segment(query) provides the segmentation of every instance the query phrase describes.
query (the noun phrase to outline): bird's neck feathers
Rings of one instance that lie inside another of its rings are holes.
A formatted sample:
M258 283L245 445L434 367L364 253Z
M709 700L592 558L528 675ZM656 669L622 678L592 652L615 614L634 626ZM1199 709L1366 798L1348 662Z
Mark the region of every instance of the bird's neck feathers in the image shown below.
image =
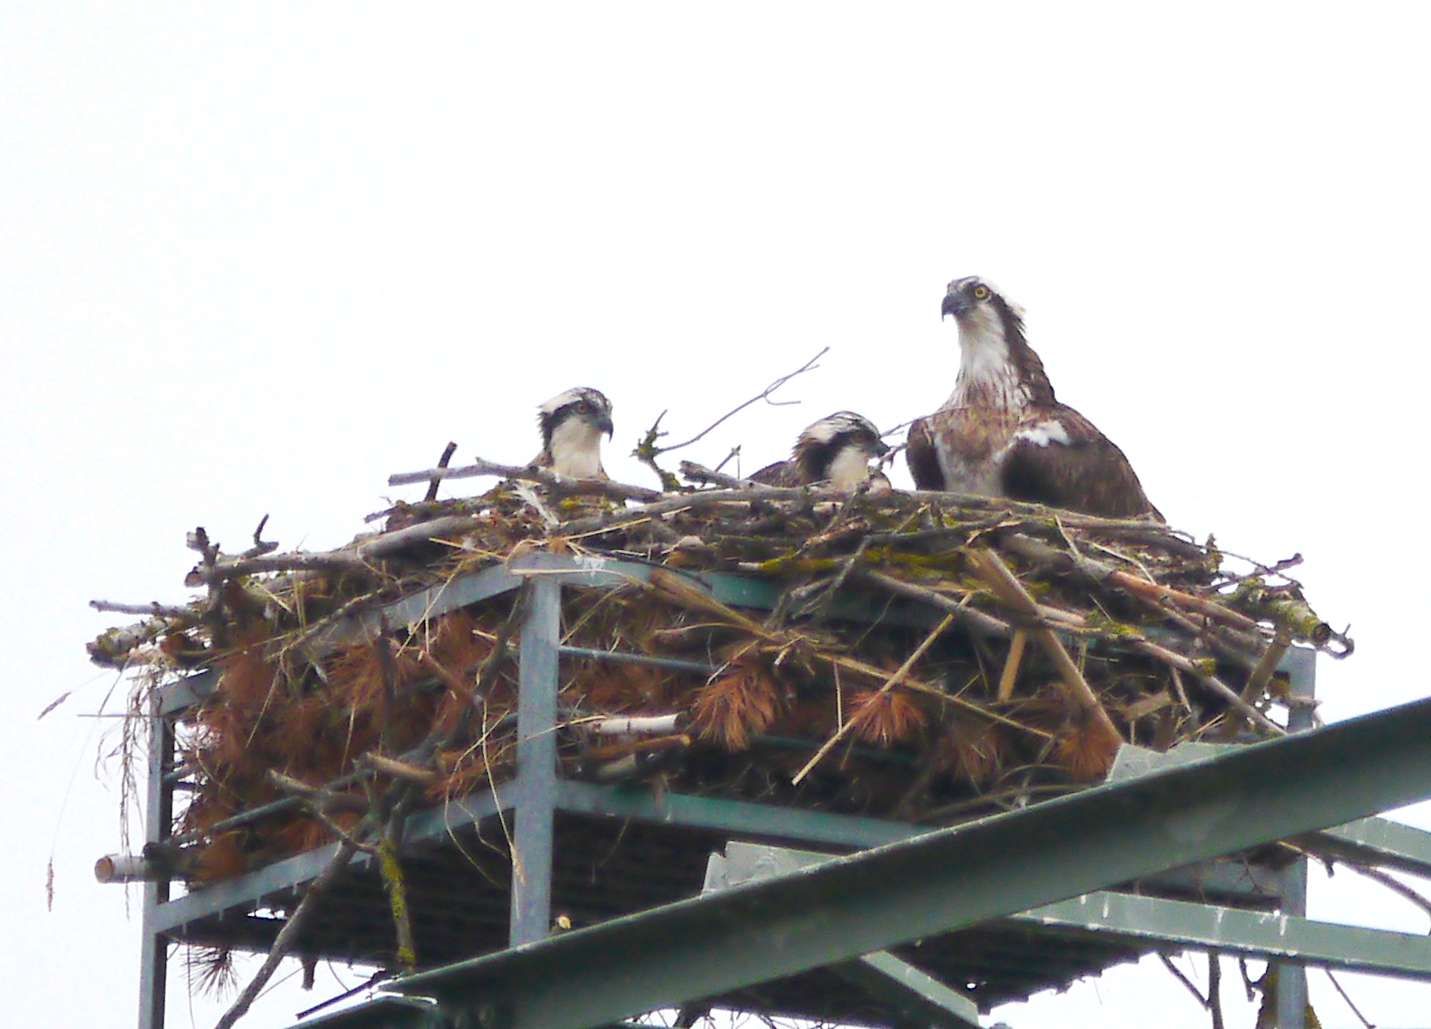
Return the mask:
M1001 302L980 305L957 319L961 354L961 362L954 391L944 405L948 408L975 406L993 407L1015 412L1034 404L1053 404L1054 395L1040 359L1026 341L1022 321L1017 313Z
M835 452L823 477L828 479L834 488L842 490L853 490L869 478L869 455L857 446L843 445Z
M829 481L836 489L853 489L868 478L869 452L841 434L829 438L817 431L818 427L812 427L798 441L792 453L792 461L801 483L806 484Z
M586 420L576 417L568 417L560 420L553 426L547 445L547 451L550 456L552 470L560 475L577 478L605 478L600 455L601 431Z

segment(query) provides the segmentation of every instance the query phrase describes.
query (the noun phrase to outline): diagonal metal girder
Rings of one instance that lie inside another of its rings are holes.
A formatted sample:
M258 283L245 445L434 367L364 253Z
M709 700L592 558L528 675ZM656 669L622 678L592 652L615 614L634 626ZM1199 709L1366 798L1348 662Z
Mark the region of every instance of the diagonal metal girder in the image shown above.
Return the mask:
M1348 821L1431 797L1431 703L1428 699L1178 767L841 858L789 876L678 903L407 978L391 985L399 993L437 998L444 1012L471 1024L517 1029L587 1029L644 1011L850 960L869 953L1055 902L1167 869Z
M978 1007L968 996L887 951L878 951L844 964L832 966L833 972L888 1002L909 1024L948 1029L979 1029ZM726 845L724 854L712 853L707 869L704 893L718 892L749 882L785 875L831 859L829 854L732 841Z
M886 951L879 951L845 964L834 966L833 972L889 1002L910 1024L950 1029L980 1029L978 1007L972 1000L921 970Z

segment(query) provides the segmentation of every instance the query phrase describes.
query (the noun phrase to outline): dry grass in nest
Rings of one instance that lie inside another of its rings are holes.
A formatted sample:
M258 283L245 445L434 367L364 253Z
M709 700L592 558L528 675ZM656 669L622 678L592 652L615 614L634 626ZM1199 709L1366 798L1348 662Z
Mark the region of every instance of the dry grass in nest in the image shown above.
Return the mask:
M515 767L516 748L514 743L490 742L485 748L478 742L461 750L440 751L437 756L438 777L425 788L425 795L430 801L441 802L464 796L481 786L503 777Z

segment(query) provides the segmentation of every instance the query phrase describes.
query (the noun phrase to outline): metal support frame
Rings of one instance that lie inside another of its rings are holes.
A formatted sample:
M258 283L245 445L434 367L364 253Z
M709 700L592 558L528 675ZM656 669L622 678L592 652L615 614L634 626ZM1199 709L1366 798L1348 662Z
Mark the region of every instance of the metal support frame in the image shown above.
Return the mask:
M560 632L560 584L549 579L533 582L522 622L520 649L515 830L512 851L510 943L513 947L545 938L550 928L552 859L557 779L557 740L558 649Z
M1278 1029L1304 1029L1308 997L1305 966L1301 961L1285 960L1276 961L1276 1008ZM1313 706L1315 669L1313 652L1297 650L1288 652L1289 689L1295 705L1289 711L1288 728L1293 732L1309 731L1315 723ZM1307 903L1308 864L1305 856L1296 859L1283 870L1281 876L1281 910L1288 916L1305 919Z
M1058 900L1268 840L1306 834L1354 855L1425 874L1431 867L1431 836L1373 818L1328 830L1323 827L1431 794L1431 760L1376 743L1324 743L1361 737L1366 727L1349 722L1299 738L1235 749L1223 756L911 840L920 828L900 823L561 780L555 755L560 656L643 661L644 655L606 654L560 644L560 596L563 585L610 586L649 576L649 567L613 559L534 554L454 580L332 629L335 641L422 619L531 583L520 643L517 777L496 790L409 818L405 843L434 840L504 809L515 812L510 941L514 949L413 977L396 986L407 994L318 1020L313 1025L406 1025L432 1006L420 996L441 997L443 1010L505 1012L503 1026L598 1026L629 1014L822 965L879 986L917 1016L953 1026L968 1014L931 978L879 950L904 938L945 931L1040 904L1045 925L1071 917ZM853 859L856 879L797 877L760 901L733 896L686 902L549 939L553 824L556 811L714 829L752 838L843 849L881 848ZM327 860L323 847L169 902L167 883L146 885L141 1029L162 1028L166 931L236 908L249 910L312 879ZM171 826L173 724L157 717L151 755L148 839L162 841ZM777 595L771 583L719 572L693 576L721 601L741 606L768 607ZM1234 952L1242 946L1178 924L1172 907L1144 908L1165 931L1128 938ZM171 717L212 690L213 674L204 672L163 692L157 711ZM1302 966L1283 964L1283 1029L1301 1029ZM1296 696L1310 696L1314 654L1293 650L1283 662ZM1381 946L1348 932L1315 937L1299 955ZM1299 926L1305 879L1282 882L1282 914L1289 926ZM1422 956L1408 951L1404 966L1382 952L1365 968L1420 975ZM924 857L896 872L865 859L913 847ZM1383 724L1388 734L1401 735L1423 711L1414 704ZM911 624L927 612L884 608L881 619ZM748 926L749 903L770 908L775 920ZM1292 729L1311 722L1311 708L1293 708ZM869 947L871 925L889 940ZM1254 951L1276 958L1294 953L1269 947Z
M139 1029L160 1029L164 1026L167 991L168 941L158 924L158 911L169 900L170 884L167 880L145 882L142 913L141 976L139 996ZM156 697L151 706L149 756L149 780L146 794L145 843L159 843L166 839L172 830L172 786L166 781L174 746L173 723L160 715L160 703Z

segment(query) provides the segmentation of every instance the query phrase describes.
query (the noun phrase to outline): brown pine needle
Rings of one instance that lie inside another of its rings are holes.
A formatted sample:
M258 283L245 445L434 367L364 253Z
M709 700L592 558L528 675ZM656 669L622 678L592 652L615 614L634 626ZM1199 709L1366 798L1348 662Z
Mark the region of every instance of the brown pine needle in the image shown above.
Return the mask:
M904 680L914 665L924 654L935 641L955 621L955 614L949 613L900 667L884 684L877 693L884 694ZM820 760L824 758L853 727L858 717L857 713L844 722L837 731L816 753L792 779L792 785L798 785Z

